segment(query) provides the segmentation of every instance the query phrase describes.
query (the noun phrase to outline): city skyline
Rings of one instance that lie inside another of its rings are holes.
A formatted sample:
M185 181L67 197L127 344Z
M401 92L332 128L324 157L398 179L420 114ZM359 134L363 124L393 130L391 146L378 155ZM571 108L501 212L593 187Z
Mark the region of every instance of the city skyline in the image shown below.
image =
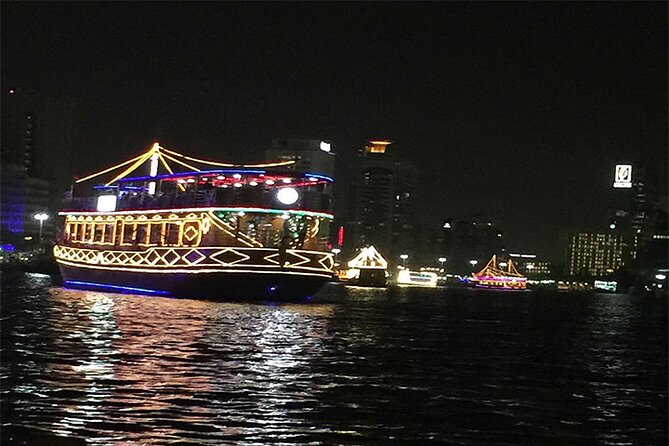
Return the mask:
M666 93L667 51L666 10L662 4L604 4L550 5L506 4L354 5L257 5L149 4L61 5L3 4L3 90L24 85L46 95L65 95L83 98L87 106L81 148L75 149L80 175L141 152L155 139L180 151L213 158L246 161L260 160L274 138L317 138L331 140L342 168L338 180L345 182L358 150L371 137L387 138L395 142L391 150L415 163L423 173L419 193L434 204L432 220L480 214L502 222L510 248L554 258L561 255L556 232L596 226L609 205L613 167L617 161L644 159L655 165L658 188L666 184Z

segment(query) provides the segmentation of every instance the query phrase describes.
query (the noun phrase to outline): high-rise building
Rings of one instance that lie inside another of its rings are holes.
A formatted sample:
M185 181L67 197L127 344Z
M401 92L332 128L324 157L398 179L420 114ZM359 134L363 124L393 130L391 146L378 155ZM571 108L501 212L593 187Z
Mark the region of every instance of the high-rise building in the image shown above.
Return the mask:
M60 205L63 194L72 182L72 150L77 146L79 139L79 114L81 107L78 99L67 97L42 97L25 91L19 88L12 88L2 92L2 127L0 148L2 161L1 173L2 181L1 197L2 207L2 230L4 239L10 234L36 234L40 225L33 218L36 213L48 212L52 217L44 223L44 234L48 236L53 232L54 217Z
M388 259L395 262L404 253L410 256L416 252L414 235L415 221L415 184L417 172L413 164L389 153L388 148L392 143L387 140L370 140L366 146L359 151L356 173L348 195L350 207L344 248L347 253L372 244Z
M657 270L666 270L669 266L669 217L666 206L660 206L657 214L656 225L653 236L649 243L645 261L648 267Z
M629 241L629 249L626 255L629 262L638 266L642 263L654 234L659 210L659 199L652 175L648 175L647 168L652 166L643 166L648 164L647 160L639 160L633 164L617 164L614 172L615 176L613 186L616 190L618 209L615 210L615 217L611 218L611 223L618 227L619 231L624 231Z
M35 148L37 135L37 115L40 108L39 102L36 96L24 93L19 89L10 89L2 94L2 126L0 152L3 165L18 166L27 175L35 176L37 168Z
M325 175L330 177L334 177L334 171L335 155L333 151L332 143L316 139L295 139L273 138L271 148L266 151L265 155L267 160L275 161L282 160L294 160L298 161L290 168L306 172Z
M492 221L484 219L466 220L448 219L443 225L443 247L442 251L446 259L445 266L446 271L456 274L468 274L474 270L480 265L484 265L494 254L504 256L503 233L497 225Z
M37 117L39 109L39 103L35 96L23 94L18 88L3 92L2 111L2 127L0 147L2 163L0 169L0 200L1 212L0 225L4 242L11 242L36 233L36 222L33 217L37 213L48 211L50 187L44 176L39 175L36 151ZM51 222L47 222L46 233L50 232L52 227Z
M550 275L553 271L553 265L549 261L540 260L536 254L530 253L509 253L508 256L515 264L517 270L522 273L531 278L532 277Z
M39 231L39 223L33 218L36 214L45 212L48 208L49 183L45 180L27 175L23 166L3 163L0 175L0 189L1 193L0 208L0 225L3 235L3 241L12 241L7 239L10 233L14 235L14 239L26 236L35 236ZM44 233L49 236L53 231L52 221L45 221Z
M568 249L567 260L567 270L569 275L576 276L604 277L610 276L620 269L624 264L625 242L622 234L614 232L603 233L597 232L580 232L571 235Z

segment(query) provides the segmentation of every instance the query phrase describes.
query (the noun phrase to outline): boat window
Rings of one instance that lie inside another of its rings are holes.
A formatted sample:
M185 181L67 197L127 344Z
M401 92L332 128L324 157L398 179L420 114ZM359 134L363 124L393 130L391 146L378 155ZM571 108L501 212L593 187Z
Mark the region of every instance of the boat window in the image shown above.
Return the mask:
M114 224L112 223L105 223L105 228L103 242L105 244L113 244L114 228Z
M161 245L164 237L164 223L151 223L150 226L149 245Z
M131 245L135 239L136 235L136 224L130 223L128 224L124 224L123 227L122 241L122 245Z
M123 221L119 220L117 220L115 224L114 239L114 244L117 245L121 245L122 240L123 228Z
M166 223L165 240L165 246L172 246L179 245L180 225L179 223Z
M82 242L87 243L91 241L93 230L92 232L93 227L92 229L93 224L91 223L84 223L82 224L83 228L83 233Z
M134 226L136 226L136 230L134 242L141 244L146 244L148 241L148 224L146 223L138 223Z
M95 243L103 243L104 224L98 223L94 223L92 224L94 232L92 242Z
M75 242L77 240L77 236L78 224L76 223L68 223L67 225L66 234L66 238L64 239Z

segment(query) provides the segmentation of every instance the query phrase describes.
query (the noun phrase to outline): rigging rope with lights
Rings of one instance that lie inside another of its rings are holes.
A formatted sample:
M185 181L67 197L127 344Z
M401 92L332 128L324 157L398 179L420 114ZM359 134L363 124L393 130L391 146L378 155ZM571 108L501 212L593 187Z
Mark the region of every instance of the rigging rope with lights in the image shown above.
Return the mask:
M508 260L507 265L507 272L498 267L496 255L493 255L491 259L482 270L477 273L473 274L476 277L489 277L493 278L498 277L525 277L519 273L515 267L515 265L511 259Z
M512 260L508 259L507 270L504 270L498 266L496 254L491 259L482 270L477 273L472 273L471 283L478 287L507 290L525 290L527 278L518 272Z
M156 141L147 151L136 157L76 180L75 183L81 183L117 170L129 165L126 169L114 176L112 180L105 184L108 186L127 176L145 163L150 161L150 176L157 176L160 163L168 173L174 174L175 170L170 166L170 162L190 171L201 171L197 164L208 166L248 168L263 168L289 166L296 162L295 160L267 163L247 164L239 164L225 163L197 158L184 155L178 152L164 148Z

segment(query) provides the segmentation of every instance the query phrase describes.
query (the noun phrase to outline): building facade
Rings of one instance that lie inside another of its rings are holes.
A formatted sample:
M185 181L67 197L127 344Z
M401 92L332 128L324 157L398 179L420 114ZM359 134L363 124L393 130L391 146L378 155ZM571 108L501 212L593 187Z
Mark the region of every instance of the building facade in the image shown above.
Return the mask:
M540 260L536 254L528 253L509 253L508 256L515 264L518 271L528 277L547 276L553 273L553 266L551 262Z
M33 217L36 213L46 212L49 208L50 184L39 168L37 150L38 114L40 110L40 103L34 95L26 95L16 88L3 92L2 111L2 129L0 147L2 163L0 169L0 205L1 209L0 224L3 242L14 243L37 233L38 224ZM45 230L48 234L52 232L52 222L47 222Z
M504 257L503 231L492 221L478 218L474 220L447 219L443 225L443 252L446 259L445 266L446 271L455 274L466 275L486 264L494 254Z
M46 236L51 236L54 231L55 216L60 206L64 192L68 190L73 180L73 151L79 144L81 102L75 97L44 97L15 88L2 91L2 127L0 148L2 161L1 173L2 183L1 195L2 209L1 227L4 239L25 234L30 237L39 230L39 223L33 219L36 213L47 213L51 218L44 222L43 231Z
M334 177L335 159L332 143L316 139L297 139L275 138L272 141L272 147L265 152L266 160L270 161L289 160L296 160L296 163L291 168L297 170Z
M572 276L591 277L604 277L611 276L623 266L626 246L623 235L618 233L611 232L607 233L593 232L580 232L571 235L568 248L567 261L568 274Z
M348 194L350 208L348 213L349 219L346 223L346 231L347 235L344 247L347 254L365 246L373 245L391 262L397 263L399 256L405 254L411 256L415 250L415 184L417 172L413 164L390 154L388 148L392 143L387 140L370 140L366 146L359 151L356 173Z

